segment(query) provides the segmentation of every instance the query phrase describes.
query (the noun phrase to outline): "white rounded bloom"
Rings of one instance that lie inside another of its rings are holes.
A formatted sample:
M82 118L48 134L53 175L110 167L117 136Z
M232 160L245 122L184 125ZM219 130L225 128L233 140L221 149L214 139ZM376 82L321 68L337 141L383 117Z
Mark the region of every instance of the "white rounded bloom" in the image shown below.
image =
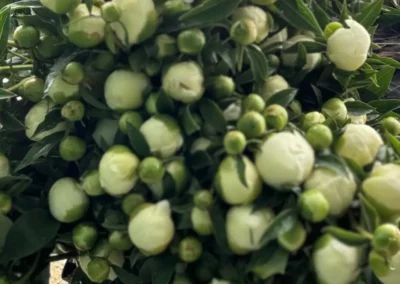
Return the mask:
M399 252L391 258L390 263L390 265L391 269L388 269L388 273L384 276L380 277L378 277L380 281L384 284L397 284L399 283L400 275L400 252Z
M204 92L204 78L202 70L198 64L194 62L190 61L186 62L177 63L168 68L168 69L162 80L162 87L166 94L175 100L185 103L192 103L199 100L203 96Z
M320 283L329 284L350 284L355 280L359 272L360 260L359 249L353 246L349 246L341 242L329 235L324 235L315 244L312 258L316 275Z
M88 208L89 204L89 199L83 190L78 182L71 178L63 178L54 183L49 192L48 201L49 199L49 208L51 213L54 218L61 222L66 223L72 223L82 218L86 212Z
M349 176L340 175L340 174L330 169L321 167L314 170L305 182L304 187L307 190L311 190L316 189L320 191L325 197L329 204L329 213L332 215L337 216L342 214L348 209L352 202L356 192L357 185L353 177L349 171Z
M268 36L270 28L269 25L268 16L266 12L259 7L255 6L245 6L243 7L238 8L233 12L232 17L232 21L234 22L246 19L253 21L256 24L257 28L257 37L256 42L258 43L262 41Z
M279 43L283 43L287 41L288 37L288 30L286 27L274 35L270 37L269 37L263 42L263 46L269 46L273 44Z
M114 265L118 267L123 267L123 266L125 262L124 254L122 251L112 250L108 257L108 262L109 260L110 264ZM87 267L90 262L92 259L89 254L86 254L79 256L78 260L80 268L82 268L83 271L90 279ZM110 271L108 278L109 280L113 281L118 277L111 266Z
M284 189L288 187L299 186L311 174L314 164L315 158L313 149L304 138L303 136L296 132L294 133L286 131L287 132L281 132L273 135L262 144L260 150L256 155L255 161L257 169L265 182L269 185L277 189Z
M151 85L149 78L145 74L137 72L126 70L117 70L110 74L105 83L104 95L107 104L111 109L119 111L133 110L138 108L143 105L146 92L150 89Z
M312 38L308 36L304 35L296 35L286 41L283 45L283 50L281 54L282 61L284 66L293 67L295 67L297 63L298 55L297 51L293 52L294 53L289 53L284 50L286 50L290 48L296 44L300 42L314 42L316 41ZM312 70L320 63L321 59L321 53L307 53L306 60L306 64L301 68L304 70Z
M235 206L229 209L226 218L226 230L229 247L237 254L246 254L252 251L254 251L260 248L260 242L262 237L274 218L274 213L269 209L265 209L254 211L252 205L247 205L245 206Z
M0 178L2 178L10 175L10 164L8 158L4 155L0 153Z
M109 146L113 145L114 140L119 127L119 122L118 120L108 119L103 119L99 120L93 133L92 136L95 141L96 145L100 147L100 149L103 144L103 141Z
M55 103L60 104L64 104L69 101L75 99L79 97L79 85L74 85L70 84L63 80L61 75L60 75L55 78L55 79L53 83L50 87L48 93L49 96Z
M357 164L361 166L365 166L373 162L377 155L380 149L383 144L382 138L380 136L371 126L359 124L348 124L342 136L340 136L335 145L335 153L343 157L348 158L354 160Z
M330 60L335 64L337 68L347 71L355 71L363 65L367 58L371 43L371 38L367 30L360 24L356 20L349 19L345 21L349 28L342 27L336 30L327 40L327 53Z
M278 93L289 88L290 88L290 86L286 80L285 78L280 75L274 75L272 76L271 76L265 81L263 86L261 92L262 97L267 101L273 96Z
M173 239L175 228L171 215L170 205L168 201L161 201L156 204L145 204L142 209L131 217L128 227L128 232L132 242L144 255L156 255L162 253Z
M57 132L65 131L66 127L66 122L61 122L52 129L42 132L34 136L35 133L38 126L44 121L47 114L51 109L55 107L55 103L50 99L43 99L32 107L29 111L25 117L26 136L30 139L34 141L39 141L48 136Z
M183 143L183 138L181 130L176 120L169 116L165 115L157 114L152 117L143 123L143 124L140 128L141 132L145 138L150 148L151 153L156 156L162 158L167 158L175 155L178 150L182 147Z
M110 195L117 196L125 194L132 190L138 179L139 158L128 148L126 146L116 145L109 149L102 157L99 166L99 171L101 187Z
M258 197L261 192L262 184L262 180L254 164L246 156L241 156L245 166L245 178L247 186L242 183L238 175L238 163L235 157L227 156L221 163L215 178L215 186L222 199L227 203L233 205L238 205L251 203L253 201Z

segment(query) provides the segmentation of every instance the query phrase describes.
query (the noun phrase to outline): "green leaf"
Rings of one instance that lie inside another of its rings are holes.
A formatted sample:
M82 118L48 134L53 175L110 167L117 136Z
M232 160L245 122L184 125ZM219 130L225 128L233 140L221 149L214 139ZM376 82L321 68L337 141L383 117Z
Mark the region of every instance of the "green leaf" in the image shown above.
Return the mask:
M6 8L1 10L0 15L0 56L4 56L3 55L7 49L9 33L10 29L10 8L8 7ZM1 98L1 93L0 96Z
M8 195L13 196L17 196L19 195L29 188L29 187L32 183L32 179L30 178L26 178L28 179L23 179L21 180L16 183L6 191Z
M199 109L203 120L218 132L222 134L226 133L227 122L226 124L225 118L222 111L218 105L213 101L208 99L202 99L199 104Z
M89 89L82 87L80 90L80 95L85 102L94 107L97 109L104 110L110 110L106 105L97 99L90 93Z
M347 26L345 21L348 19L349 19L349 15L347 5L347 0L344 0L341 6L342 6L341 8L341 12L339 21L346 27Z
M312 31L318 35L323 35L323 32L316 18L312 12L302 0L287 0L283 1L278 1L275 5L276 8L281 17L294 27L298 29L309 30L307 31Z
M371 65L378 64L388 65L395 68L399 69L400 67L400 62L392 58L382 57L379 56L374 54L372 57L367 59L367 63Z
M34 133L33 136L34 137L44 132L52 129L56 127L59 123L63 121L62 117L61 116L60 108L54 108L49 110L49 111L46 115L44 121L39 124Z
M342 158L335 155L325 155L317 158L316 164L320 167L323 167L331 170L342 176L346 177L350 177L350 173L348 168L345 162Z
M277 246L277 247L270 257L267 262L261 264L257 267L255 267L258 271L262 271L263 280L264 279L266 279L278 274L282 274L281 275L285 274L285 273L289 258L289 252Z
M14 115L7 111L8 110L3 109L0 113L0 120L3 127L9 131L18 131L25 130L25 126L24 123L17 119Z
M367 175L363 168L356 162L353 159L345 158L345 160L350 169L360 180L364 180L367 176Z
M259 47L255 45L251 45L246 47L245 46L245 50L248 58L250 62L251 69L255 78L256 82L261 82L265 81L268 75L268 61L265 55Z
M361 24L367 29L369 29L375 22L381 13L384 2L384 0L377 0L367 5L361 12L361 13L355 16L354 19Z
M369 105L375 108L378 113L384 114L388 113L397 109L400 108L400 100L394 99L385 99L383 100L377 100L371 101L370 100Z
M6 90L7 89L0 88L0 100L4 100L16 97L17 95L13 93ZM1 51L0 53L1 55Z
M339 227L332 226L328 226L323 229L323 233L327 233L331 235L340 241L348 245L353 246L358 246L362 245L367 244L370 242L370 238L361 234L346 230L343 229Z
M89 12L91 13L93 4L93 0L84 0L84 2L86 5Z
M182 110L180 115L183 127L184 130L186 134L190 136L191 135L195 133L201 129L201 126L198 124L191 111L191 109L190 105L186 105Z
M385 136L387 140L388 140L392 147L399 156L400 154L400 142L395 136L391 134L387 131L385 131Z
M240 155L236 157L237 169L237 173L242 184L243 185L247 188L248 186L246 178L246 165L244 161L243 156Z
M349 101L344 104L346 105L348 112L348 114L354 116L359 116L368 114L374 111L375 109L375 108L366 103L365 103L361 101Z
M176 111L174 103L170 96L168 96L165 92L161 91L157 97L156 106L157 111L160 113L174 114Z
M215 203L212 207L210 211L210 216L212 221L213 227L213 231L216 242L218 243L219 249L227 254L230 254L231 252L228 246L226 230L224 214L221 209L219 205Z
M141 157L146 157L150 155L151 154L149 145L140 130L135 127L130 123L128 123L127 126L127 132L129 139L131 145L136 154L137 154Z
M299 47L299 45L302 45L305 49L307 54L308 53L319 53L326 52L327 48L327 46L325 43L317 42L303 41L299 41L301 42L298 42L289 48L287 49L285 49L285 53L298 53Z
M139 277L129 272L122 268L115 265L112 265L112 268L120 281L124 284L141 283L141 281Z
M376 74L377 80L377 82L379 86L371 85L367 90L371 92L380 98L380 97L384 96L388 89L389 89L392 78L396 69L393 67L389 66L385 66Z
M177 259L173 256L168 254L164 254L157 257L157 261L156 268L153 272L152 275L152 284L163 284L170 283L170 282L175 271L175 268L177 263Z
M321 8L316 1L313 1L312 4L314 14L318 22L320 27L323 29L331 22L329 15Z
M43 18L42 18L37 15L29 15L19 14L15 16L14 16L16 20L22 24L32 26L39 30L42 30L56 34L57 34L58 30L57 29L57 25L59 25L59 23L53 23L48 21L44 21ZM44 11L42 10L50 11L47 9L38 9L38 8L34 10Z
M299 44L297 45L298 49L296 61L296 64L295 64L297 68L302 69L307 63L307 51L303 44Z
M298 90L293 88L288 88L288 89L281 91L277 93L273 96L267 101L267 106L274 104L277 104L282 106L286 108L294 99L296 97Z
M12 220L11 220L6 216L2 214L0 214L0 255L7 237L8 233L11 228L13 224Z
M131 253L129 258L130 262L130 267L133 268L136 264L138 261L139 260L144 257L140 251L136 248L134 248Z
M35 209L20 216L15 222L8 233L4 247L0 258L2 262L23 258L33 254L48 245L55 237L61 224L53 218L48 211L41 209Z
M211 156L205 151L198 151L193 154L194 155L189 156L188 161L189 159L189 164L191 165L194 170L198 170L206 168L211 166L214 165L214 162Z
M294 226L296 221L297 221L297 211L294 209L287 209L278 214L272 222L263 235L263 236L260 241L260 246L264 246L270 242L271 241L277 238L278 236L287 232Z
M377 227L381 224L381 222L379 214L374 206L361 194L358 195L358 196L361 202L361 218L363 222L364 225L369 232L374 232Z
M279 244L276 242L270 242L270 243L258 250L257 250L251 254L251 258L246 268L246 272L251 272L254 268L262 265L268 262L271 258L274 252L279 248Z

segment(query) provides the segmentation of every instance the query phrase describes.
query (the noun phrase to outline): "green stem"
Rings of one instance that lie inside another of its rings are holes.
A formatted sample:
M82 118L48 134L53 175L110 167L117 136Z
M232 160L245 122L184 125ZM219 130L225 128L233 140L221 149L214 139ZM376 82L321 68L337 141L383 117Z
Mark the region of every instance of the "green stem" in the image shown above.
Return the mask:
M7 91L13 92L12 91L16 90L24 84L24 80L23 80L18 83L8 88L7 87Z
M36 254L33 264L31 265L29 270L17 281L12 284L23 284L27 282L35 270L37 266L41 253L40 252Z
M0 68L0 72L3 71L14 70L18 71L29 70L33 68L33 64L26 64L24 65L5 66L1 66Z
M22 58L26 60L31 60L31 59L14 51L10 50L8 50L8 52L18 57Z
M358 225L354 227L356 228L355 229L361 234L366 237L367 237L372 240L373 238L373 234L372 234L364 229Z

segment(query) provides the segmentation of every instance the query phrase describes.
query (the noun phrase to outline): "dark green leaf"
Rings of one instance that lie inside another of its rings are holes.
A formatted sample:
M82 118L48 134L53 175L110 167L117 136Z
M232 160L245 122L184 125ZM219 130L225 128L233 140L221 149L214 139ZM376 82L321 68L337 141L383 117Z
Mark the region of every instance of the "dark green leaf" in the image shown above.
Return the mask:
M136 248L134 248L131 253L129 258L130 262L130 267L133 268L136 264L138 260L144 257L140 251Z
M33 254L49 244L55 237L61 224L53 218L48 211L41 209L35 209L20 216L15 222L8 233L0 259L4 262L11 260L19 259Z
M175 267L177 262L177 259L173 256L168 254L164 254L157 257L156 268L153 272L152 275L152 284L163 284L170 283L170 282L175 271Z
M33 136L34 137L46 131L50 130L54 128L60 123L63 121L60 110L59 108L53 108L55 109L50 109L48 113L46 115L44 121L39 124L34 133Z
M242 155L241 157L240 155L236 157L237 169L237 173L242 184L246 187L248 187L247 181L246 178L246 165Z
M29 177L24 175L19 175L21 176L8 176L1 178L0 179L0 190L5 190L5 188L11 185L13 185L19 182L20 181L31 181L31 177L30 179Z
M348 114L354 116L359 116L368 114L374 111L375 109L368 104L361 101L349 101L344 104L346 105L348 112Z
M228 246L226 231L225 221L224 214L219 205L215 203L212 207L210 211L210 216L212 220L214 237L217 242L220 249L224 252L228 254L230 253L230 250Z
M347 26L345 21L348 19L349 19L349 15L347 5L347 0L344 0L341 6L342 6L341 8L341 12L339 21L345 26Z
M271 241L277 238L278 236L287 232L294 226L296 221L297 221L297 211L294 209L286 209L276 216L270 226L268 227L261 240L260 243L261 246L265 246L267 244Z
M392 147L399 156L400 154L400 142L395 136L391 134L387 131L385 131L385 136L387 140L388 140Z
M16 197L13 200L13 208L18 212L22 214L29 212L35 209L42 208L46 205L40 202L42 201L38 198L29 196L21 195Z
M363 9L361 13L355 16L355 20L361 24L367 29L369 29L375 22L379 16L381 12L384 2L384 0L377 0L369 4Z
M371 65L378 64L388 65L395 68L399 69L400 67L400 62L392 58L382 57L381 57L377 55L372 55L372 57L367 59L367 63Z
M91 13L93 4L93 0L84 0L84 4L85 3L87 7L89 12Z
M93 96L87 88L81 88L80 95L83 99L85 102L94 107L101 110L110 110L105 104L101 102Z
M3 55L7 49L9 33L10 29L10 8L8 7L6 8L1 10L0 15L0 56L4 56Z
M394 73L396 69L393 67L389 66L385 66L381 69L380 69L378 73L376 74L377 82L379 86L371 85L367 90L371 92L377 96L378 97L382 97L386 93L390 86L391 81L393 77Z
M296 64L295 64L297 68L302 69L307 63L307 51L303 44L302 45L301 43L297 45L298 50L297 53Z
M279 92L270 98L267 102L267 106L274 104L277 104L282 106L286 108L294 99L296 97L298 90L296 89L290 88Z
M270 242L270 243L258 250L252 253L251 258L251 259L248 264L246 269L248 273L249 272L256 267L257 267L266 263L270 260L274 252L279 248L279 244L276 242Z
M387 99L383 100L376 100L369 102L369 105L375 108L379 113L384 114L395 110L399 108L400 108L400 100L394 99Z
M2 214L0 214L0 255L7 237L8 233L11 228L13 224L13 222L6 216Z
M265 55L259 47L255 45L250 45L245 48L246 53L249 59L252 72L257 83L258 82L262 82L266 80L268 75L268 61Z
M146 157L150 155L150 148L145 138L139 129L135 128L132 124L128 123L127 126L128 135L130 142L131 145L134 151L141 157Z
M35 27L36 29L57 34L57 29L55 24L50 22L45 21L40 17L37 15L28 15L20 14L15 16L15 17L21 24L28 25ZM34 9L37 10L45 10L43 9Z
M328 226L323 229L323 232L331 235L340 241L348 245L353 246L358 246L362 245L367 244L371 241L369 237L367 236L340 228L341 227Z
M361 194L358 195L358 196L361 202L361 218L363 222L364 225L369 232L374 232L375 230L381 223L380 217L375 207Z
M285 53L297 53L298 51L299 45L303 45L306 51L306 53L319 53L326 52L327 47L325 43L317 42L303 41L299 41L301 42L298 42L291 47L287 49L285 49Z
M174 114L176 110L175 107L174 103L170 96L169 96L164 92L161 91L157 97L156 106L157 111L160 113Z
M206 168L211 166L215 163L214 162L211 156L205 151L198 151L189 157L189 163L192 167L194 170L198 170Z
M204 99L200 101L199 108L202 117L205 122L207 123L218 132L222 134L226 132L227 123L226 123L224 115L222 111L218 105L214 102L208 99Z
M17 196L19 195L29 188L29 187L32 183L32 179L30 178L26 178L28 179L23 179L14 184L14 185L7 190L7 194L11 196Z
M312 5L314 13L315 16L318 22L320 27L323 29L331 22L329 15L318 5L316 1L313 1Z
M289 256L289 252L285 250L278 246L277 246L275 250L270 257L267 262L261 264L256 268L261 269L262 269L263 277L268 278L278 274L282 275L285 273L288 262Z
M17 96L17 95L13 93L6 90L7 89L0 88L0 100L3 100L13 98Z
M350 169L360 180L364 180L365 179L367 175L363 168L356 162L355 161L351 159L345 158L345 160Z
M348 168L345 162L342 158L335 155L324 155L326 156L321 156L317 159L316 163L319 167L323 167L331 170L342 176L346 177L350 177L350 173Z
M115 265L113 265L112 268L119 279L123 284L130 284L135 283L140 284L141 282L140 278L137 276L129 272L122 268Z
M9 131L18 131L25 130L25 125L12 114L6 110L2 110L0 114L0 120L4 128L5 129Z
M200 130L201 128L200 126L194 117L191 111L190 105L186 105L182 110L181 115L181 119L183 127L184 130L187 135L191 135L196 132Z

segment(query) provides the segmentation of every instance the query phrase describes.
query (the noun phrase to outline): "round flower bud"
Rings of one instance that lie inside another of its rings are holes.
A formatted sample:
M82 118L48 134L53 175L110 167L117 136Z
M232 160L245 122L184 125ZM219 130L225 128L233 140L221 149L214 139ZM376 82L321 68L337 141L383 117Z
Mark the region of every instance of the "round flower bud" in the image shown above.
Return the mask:
M63 223L72 223L82 218L85 214L88 208L89 204L89 199L85 193L82 189L78 182L71 178L62 178L55 182L51 188L48 196L50 212L55 219Z
M134 127L138 129L140 128L143 123L143 119L139 112L132 111L128 111L124 113L123 114L120 118L119 123L119 129L120 129L122 133L127 134L128 132L128 123L132 125Z
M66 14L70 12L76 8L81 2L81 0L40 0L41 4L52 11L57 14Z
M120 7L119 7L114 3L116 2L105 2L101 7L101 14L103 18L106 22L115 22L119 20L121 15Z
M29 49L34 47L39 43L40 39L40 32L35 28L31 26L23 25L21 25L16 28L13 35L14 39L18 46L18 47L25 48Z
M235 23L242 20L249 20L256 24L257 32L256 43L260 43L262 41L268 36L270 28L267 13L262 9L256 6L245 6L238 8L233 12L232 17L232 21Z
M68 83L72 85L77 85L81 83L84 78L84 70L82 65L78 62L69 62L64 68L62 72L62 79Z
M397 254L400 250L400 231L398 227L394 225L390 224L383 224L378 227L375 231L372 241L372 246L376 251L381 253L386 256L391 257Z
M347 71L355 71L363 65L367 58L371 43L371 38L367 30L360 24L356 21L351 19L344 21L348 27L339 28L327 39L327 53L330 60L335 64L337 68Z
M191 7L190 3L185 2L181 0L168 0L164 3L163 7L163 11L162 15L168 17L172 17L182 13L191 9Z
M328 148L329 148L333 141L333 136L332 132L328 126L321 124L317 124L308 129L306 135L306 139L315 150L322 150Z
M301 216L306 220L315 223L321 222L326 219L329 213L329 203L324 194L320 190L312 189L308 190L301 195L299 199L299 208Z
M196 207L202 210L206 210L210 208L213 202L214 197L213 197L212 193L208 190L202 190L197 192L196 192L194 196L194 203Z
M133 245L127 233L117 231L113 231L109 236L109 242L112 248L121 251L126 251L132 248Z
M10 196L3 192L0 192L0 214L6 215L11 211L12 207L12 199Z
M133 211L134 213L134 210L144 203L145 203L145 199L143 195L131 193L125 196L122 203L122 209L125 214L129 216L130 216Z
M249 204L257 198L261 192L262 186L262 181L253 162L245 156L240 157L245 166L245 170L244 174L246 185L241 181L238 175L238 170L239 164L237 158L228 155L221 163L215 177L215 186L219 194L224 201L229 204L234 205Z
M271 128L275 129L279 131L283 130L287 125L289 120L288 113L285 108L279 105L275 104L269 106L264 110L263 115L268 127Z
M246 18L236 22L231 26L230 31L230 37L239 44L244 45L248 45L253 43L256 41L258 34L258 28L256 24L253 20L247 19Z
M161 59L172 56L178 53L178 49L176 39L170 35L164 34L163 34L156 36L155 43L157 47L157 59Z
M252 206L248 205L244 206L234 206L229 209L226 216L226 230L228 245L235 254L242 255L260 249L260 241L263 235L271 223L274 217L274 213L269 209L263 209L254 211Z
M316 111L312 112L306 113L302 119L301 123L301 127L304 131L308 131L312 126L324 123L325 119L325 117L322 113Z
M81 178L81 184L82 188L86 193L87 195L92 196L99 196L104 194L105 192L103 188L101 186L100 179L100 175L98 170L90 170L85 173Z
M0 178L3 178L10 175L10 164L9 160L4 154L0 153Z
M32 76L26 79L25 78L22 88L21 96L22 96L26 99L33 102L38 102L43 98L44 94L44 84L45 84L44 80L36 76Z
M333 99L329 99L327 102L326 101L322 107L322 114L327 118L331 118L341 126L342 125L346 122L347 118L347 109L343 101L337 98L331 98Z
M82 158L86 152L86 141L75 136L69 136L60 142L59 149L59 153L62 159L66 161L76 161Z
M95 226L90 224L82 223L74 227L72 234L72 238L74 245L78 250L83 251L87 251L91 249L94 245L97 239L98 232Z
M164 176L165 172L165 168L162 161L157 158L153 157L148 157L141 161L141 162L139 166L139 177L143 183L147 183L150 184L158 182L162 180Z
M255 4L260 5L266 6L274 4L277 0L251 0L251 2Z
M192 103L197 101L203 96L204 92L204 78L202 70L198 64L189 60L188 62L183 62L177 63L169 67L162 80L162 87L165 92L173 99L185 103Z
M110 148L102 157L99 166L100 181L101 185L107 193L113 196L117 196L125 194L132 190L138 179L139 158L128 148L125 146L117 145Z
M281 61L279 57L274 54L270 54L266 56L268 57L267 58L269 66L277 68L280 64Z
M278 236L278 241L279 245L288 251L293 252L297 251L304 245L307 235L307 233L304 227L301 222L296 222L294 226L288 231Z
M212 78L210 84L208 88L213 97L218 100L226 98L232 95L235 90L235 83L231 77L221 75Z
M50 87L49 91L48 93L50 98L57 104L64 104L71 100L74 100L79 98L79 85L72 85L68 83L62 79L62 76L58 75L55 79Z
M265 102L261 96L257 94L249 94L242 102L242 109L243 113L249 112L252 111L260 112L261 113L264 109L266 104L265 103Z
M375 159L383 143L382 139L378 133L371 127L367 125L349 124L346 128L344 133L338 139L335 144L335 152L340 156L354 160L357 164L361 166L365 166L372 163Z
M120 111L124 111L129 110L136 109L142 106L144 102L144 98L147 93L151 87L151 83L149 79L145 74L126 70L115 70L107 79L105 85L104 94L107 105L113 110Z
M360 257L358 248L354 246L349 246L339 241L330 235L324 235L315 243L312 257L314 268L317 278L320 283L333 284L346 284L353 283L359 273Z
M192 210L191 215L191 221L193 229L198 235L203 236L208 236L212 234L213 232L213 226L210 214L207 210L202 210L196 207L195 206Z
M146 121L143 124L140 128L141 132L145 138L150 148L151 153L155 156L161 158L168 158L174 155L179 151L183 144L183 138L182 133L178 124L175 119L167 115L156 114Z
M115 59L114 55L111 52L107 51L102 51L104 52L97 53L95 58L93 62L93 67L94 65L95 69L102 71L107 71L113 69L113 68L115 64Z
M271 97L280 92L289 88L290 88L289 84L288 83L285 79L285 78L280 75L274 75L272 76L271 76L267 79L262 87L261 92L261 94L265 101L268 101Z
M369 253L368 259L368 263L369 267L378 278L380 277L384 277L390 274L390 263L388 263L387 257L373 250ZM393 282L389 282L385 281L381 283L391 283Z
M179 257L182 261L190 263L193 262L197 261L200 257L202 253L203 250L201 242L196 239L197 238L189 237L185 237L179 244Z
M400 135L400 123L396 118L392 117L386 117L388 118L384 118L381 123L382 124L382 128L387 131L391 134L395 136L396 136Z
M325 197L329 204L329 214L335 216L340 216L348 209L352 202L356 193L357 185L353 177L349 172L348 176L338 173L332 170L327 168L320 167L315 169L309 177L305 182L304 187L306 190L311 189L318 189Z
M204 47L206 43L206 38L204 33L199 29L189 29L179 33L177 40L178 47L180 52L182 53L191 55L195 55L201 52Z
M260 137L266 130L266 122L263 116L259 113L254 111L251 111L246 113L238 120L237 126L238 130L242 132L247 138L253 138Z
M39 56L40 57L44 59L53 59L61 55L63 51L63 47L62 45L63 41L60 37L52 35L47 35L47 34L42 37L41 37L40 41L36 47L35 50Z
M79 101L73 100L75 101L70 101L68 102L62 107L61 112L62 117L72 122L79 121L83 119L85 112L85 108L84 104L80 101Z
M242 132L238 131L230 131L225 135L224 140L224 144L225 150L228 154L233 155L238 155L242 153L245 150L247 142L246 138Z
M315 159L313 150L306 140L297 132L294 133L286 131L274 134L270 137L261 145L260 150L256 155L255 160L258 171L267 184L279 190L284 190L288 188L302 184L307 177L311 174L314 164Z
M101 283L105 281L108 277L110 272L110 265L108 261L104 259L100 258L93 258L89 263L87 267L88 274L90 278L91 281L95 283Z
M191 180L191 176L189 171L187 167L183 161L179 160L175 160L170 162L166 165L166 169L167 173L171 176L174 181L175 187L176 192L179 193L188 188L190 184Z
M25 122L26 130L25 130L27 138L35 141L39 141L48 136L54 133L64 131L66 128L66 122L61 122L53 128L49 130L44 131L36 135L34 135L38 126L44 121L47 114L55 105L53 101L46 98L42 100L33 106L29 111L25 117Z
M296 44L300 42L315 42L314 38L304 35L296 35L286 41L283 45L283 49L281 55L282 62L284 66L291 67L296 67L298 59L298 51L292 52L285 51L292 47ZM306 58L306 64L301 68L304 70L311 70L315 69L320 62L322 57L321 53L307 53Z
M327 40L336 30L337 30L344 27L343 26L340 22L331 22L325 27L324 31L324 35Z
M110 251L110 253L108 253L108 256L102 258L107 258L107 259L109 263L118 267L123 267L125 260L123 252L114 250L115 251ZM88 272L88 264L89 264L91 260L91 256L88 254L83 254L85 255L80 255L78 259L80 268L82 269L84 273L88 276L91 281L94 282L94 281L90 279L90 276ZM109 280L114 281L117 277L117 276L111 267L108 277ZM92 255L92 258L96 257Z
M148 204L142 205L143 207L138 208L138 212L135 212L131 217L128 227L128 231L132 242L143 254L147 256L160 254L165 251L169 244L173 239L175 228L171 215L170 205L168 201L161 201L156 204Z

